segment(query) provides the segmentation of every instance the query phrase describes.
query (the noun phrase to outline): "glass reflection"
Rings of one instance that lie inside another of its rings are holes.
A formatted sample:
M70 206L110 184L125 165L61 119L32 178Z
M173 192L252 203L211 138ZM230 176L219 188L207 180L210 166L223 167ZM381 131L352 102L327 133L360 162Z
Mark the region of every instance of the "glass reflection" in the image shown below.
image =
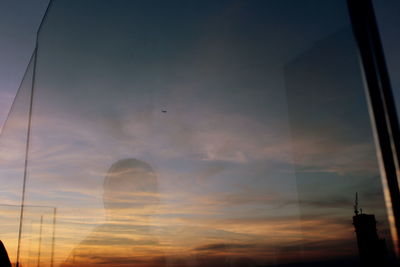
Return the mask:
M209 267L276 266L357 266L358 255L352 220L354 193L360 191L360 202L378 216L382 231L388 231L375 153L354 42L350 33L345 1L224 1L114 1L98 0L76 1L54 0L39 33L35 78L26 199L29 206L44 207L40 212L26 210L23 222L22 266L61 266L205 266ZM385 232L383 236L390 242L389 233Z
M15 263L17 255L18 242L20 226L21 204L23 182L24 176L26 152L26 146L30 103L31 95L31 90L33 74L33 65L34 57L32 57L28 65L22 81L5 124L1 131L0 138L0 182L1 186L0 191L0 212L1 216L0 231L0 237L6 248L11 261Z
M118 161L112 165L107 174L104 181L104 191L103 200L107 218L105 223L97 227L73 250L72 254L63 266L122 265L122 264L130 266L136 264L143 266L161 266L164 260L162 252L156 248L160 246L158 241L151 231L151 216L155 213L158 203L158 194L157 178L153 170L147 163L134 159L126 159Z

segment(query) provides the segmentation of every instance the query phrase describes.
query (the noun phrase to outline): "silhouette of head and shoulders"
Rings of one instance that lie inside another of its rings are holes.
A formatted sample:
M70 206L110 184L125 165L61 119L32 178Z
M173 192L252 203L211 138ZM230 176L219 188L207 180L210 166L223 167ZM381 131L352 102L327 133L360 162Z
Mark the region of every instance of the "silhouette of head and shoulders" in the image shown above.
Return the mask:
M152 234L149 222L157 207L159 200L157 196L158 188L157 176L148 163L135 159L124 159L116 162L109 168L104 180L104 189L103 200L106 216L105 223L98 226L75 248L67 261L69 264L83 266L95 266L99 264L105 264L108 266L131 266L135 262L142 262L141 266L163 266L163 256L161 252L156 249L158 241Z

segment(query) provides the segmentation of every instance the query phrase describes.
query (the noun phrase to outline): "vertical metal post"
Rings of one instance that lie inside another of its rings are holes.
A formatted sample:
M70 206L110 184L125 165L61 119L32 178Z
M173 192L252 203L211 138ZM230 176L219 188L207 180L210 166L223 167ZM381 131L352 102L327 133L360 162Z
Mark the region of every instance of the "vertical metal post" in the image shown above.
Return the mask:
M367 89L372 120L375 125L374 129L381 169L386 201L387 203L393 239L396 247L396 252L400 255L400 249L399 245L400 235L400 208L399 171L400 139L399 124L391 87L389 75L387 69L383 50L373 7L372 0L347 0L353 30L358 46Z
M43 219L43 215L41 215L40 224L39 239L38 252L37 267L40 267L41 249L42 237L42 233Z
M54 208L53 213L53 224L52 237L52 241L51 256L51 260L50 267L53 267L54 265L54 257L55 241L55 232L56 222L56 218L57 208Z
M21 199L20 215L19 224L19 228L17 246L16 267L20 267L20 253L22 233L22 227L24 218L25 200L26 183L27 179L28 171L28 159L30 144L31 127L32 119L32 112L34 92L35 77L36 73L37 51L37 43L33 55L33 70L32 77L31 92L29 105L28 120L26 140L25 151L24 168L23 179Z

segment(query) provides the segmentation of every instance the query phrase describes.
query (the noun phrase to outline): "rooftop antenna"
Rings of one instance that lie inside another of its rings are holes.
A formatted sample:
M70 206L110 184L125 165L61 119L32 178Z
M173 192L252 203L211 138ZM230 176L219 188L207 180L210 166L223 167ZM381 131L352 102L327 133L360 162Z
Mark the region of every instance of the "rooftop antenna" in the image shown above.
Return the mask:
M358 193L356 192L355 200L354 211L354 212L356 216L359 215L358 199Z

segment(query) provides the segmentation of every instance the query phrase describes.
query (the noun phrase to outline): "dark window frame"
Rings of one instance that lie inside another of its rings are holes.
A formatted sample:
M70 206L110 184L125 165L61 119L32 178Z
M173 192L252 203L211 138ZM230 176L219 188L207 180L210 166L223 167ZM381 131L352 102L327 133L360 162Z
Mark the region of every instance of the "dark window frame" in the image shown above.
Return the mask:
M371 118L373 125L376 142L378 146L378 150L380 163L382 170L385 197L390 201L390 206L387 207L392 218L392 228L396 252L400 256L400 192L399 188L400 174L400 136L399 123L394 99L391 84L376 18L372 0L347 0L349 12L355 38L359 49L360 59L363 70L367 95L370 107Z

